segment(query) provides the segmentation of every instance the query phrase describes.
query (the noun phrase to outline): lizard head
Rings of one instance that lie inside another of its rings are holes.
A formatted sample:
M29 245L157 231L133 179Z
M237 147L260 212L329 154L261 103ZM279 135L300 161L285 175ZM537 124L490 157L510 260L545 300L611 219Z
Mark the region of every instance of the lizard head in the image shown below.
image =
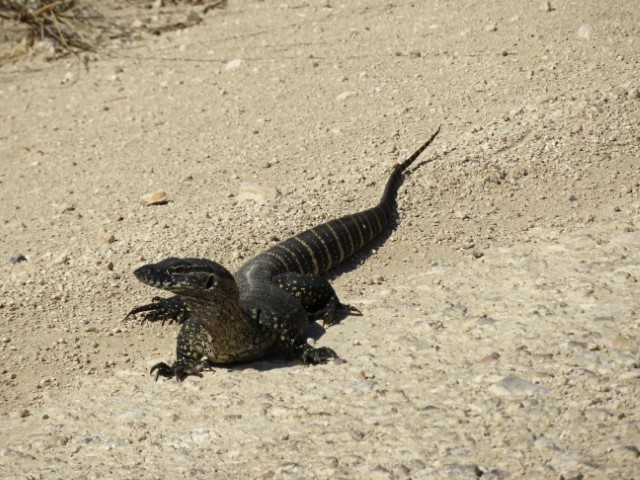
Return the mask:
M187 258L183 259L175 258L168 258L157 263L145 265L135 270L134 274L138 280L148 285L187 297L198 298L205 297L221 288L237 290L234 279L230 272L218 263L205 259Z

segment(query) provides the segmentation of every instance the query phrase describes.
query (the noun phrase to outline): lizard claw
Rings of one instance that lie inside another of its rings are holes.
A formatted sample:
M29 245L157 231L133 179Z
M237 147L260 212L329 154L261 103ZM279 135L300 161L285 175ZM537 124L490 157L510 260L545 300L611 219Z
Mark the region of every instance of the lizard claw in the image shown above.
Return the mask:
M160 376L167 378L171 378L175 376L174 369L165 363L161 362L156 364L151 368L150 372L151 376L157 370L155 378L156 382Z
M358 316L362 316L362 312L357 308L348 304L339 303L333 308L328 309L320 318L322 319L322 327L330 327L335 325L340 322L336 314L338 309L341 310L347 311L345 316L349 315Z
M302 360L304 364L311 364L315 365L323 363L326 363L327 360L331 358L338 358L338 355L330 348L326 347L314 348L310 347L304 350L302 354Z
M361 311L358 308L351 305L347 304L340 303L338 306L339 309L347 310L349 313L349 315L357 316L361 316L363 315Z
M155 380L157 381L160 376L169 379L175 377L178 382L182 382L187 377L191 375L203 377L201 372L204 370L213 370L213 365L207 360L203 360L197 364L188 364L179 361L170 366L163 362L158 363L151 368L150 374L153 374L157 369Z

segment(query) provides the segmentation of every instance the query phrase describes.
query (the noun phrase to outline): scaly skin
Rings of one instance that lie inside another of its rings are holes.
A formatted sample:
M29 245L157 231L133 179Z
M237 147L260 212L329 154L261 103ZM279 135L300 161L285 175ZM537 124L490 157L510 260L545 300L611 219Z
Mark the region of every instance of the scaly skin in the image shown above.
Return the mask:
M338 356L328 347L314 348L306 343L305 334L309 321L321 319L327 324L334 324L337 310L342 309L353 314L360 314L355 308L341 304L329 282L319 275L328 272L365 247L388 227L394 214L396 198L403 173L438 135L439 129L411 157L393 169L381 199L375 207L316 226L278 244L245 263L234 276L222 266L210 260L170 258L138 268L133 274L143 283L177 294L169 299L154 299L154 303L133 309L128 315L143 314L147 320L174 321L182 323L177 344L177 360L172 366L160 362L151 369L156 375L181 380L190 375L201 376L201 371L216 366L261 359L279 349L299 358L305 363L318 364Z

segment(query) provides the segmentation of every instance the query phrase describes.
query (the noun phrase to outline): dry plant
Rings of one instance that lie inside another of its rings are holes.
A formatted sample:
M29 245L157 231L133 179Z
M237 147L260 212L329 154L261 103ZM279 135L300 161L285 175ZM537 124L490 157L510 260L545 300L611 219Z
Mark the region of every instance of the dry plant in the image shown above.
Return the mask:
M59 54L77 53L81 51L95 51L97 45L103 37L114 38L127 35L127 30L104 16L97 9L98 2L75 0L0 0L0 17L9 22L14 22L27 27L27 47L31 47L36 40L50 40Z
M0 27L17 27L18 33L5 38L16 40L30 49L36 41L46 40L51 43L55 51L56 56L75 55L83 51L96 51L99 45L106 40L126 37L130 37L134 30L144 30L152 34L158 35L167 32L191 27L203 21L195 11L189 11L185 20L152 27L142 26L131 26L130 16L125 13L150 8L150 4L131 0L0 0ZM174 5L202 6L202 14L206 14L209 10L225 8L228 0L175 0ZM0 60L8 58L13 58L21 53L14 49L11 55L0 56ZM163 7L165 2L158 2L159 7ZM26 34L26 43L22 43Z

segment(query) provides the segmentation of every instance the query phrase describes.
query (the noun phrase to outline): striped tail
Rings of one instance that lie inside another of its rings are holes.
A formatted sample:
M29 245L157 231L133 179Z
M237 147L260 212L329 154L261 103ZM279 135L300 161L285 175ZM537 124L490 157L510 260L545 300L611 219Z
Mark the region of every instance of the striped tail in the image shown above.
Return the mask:
M435 133L408 159L394 167L385 187L384 192L379 202L375 207L321 224L294 236L272 247L258 257L267 256L270 263L275 263L279 272L290 272L321 274L329 271L361 249L384 231L391 221L395 208L397 194L403 178L403 173L432 142L440 131L440 126Z

